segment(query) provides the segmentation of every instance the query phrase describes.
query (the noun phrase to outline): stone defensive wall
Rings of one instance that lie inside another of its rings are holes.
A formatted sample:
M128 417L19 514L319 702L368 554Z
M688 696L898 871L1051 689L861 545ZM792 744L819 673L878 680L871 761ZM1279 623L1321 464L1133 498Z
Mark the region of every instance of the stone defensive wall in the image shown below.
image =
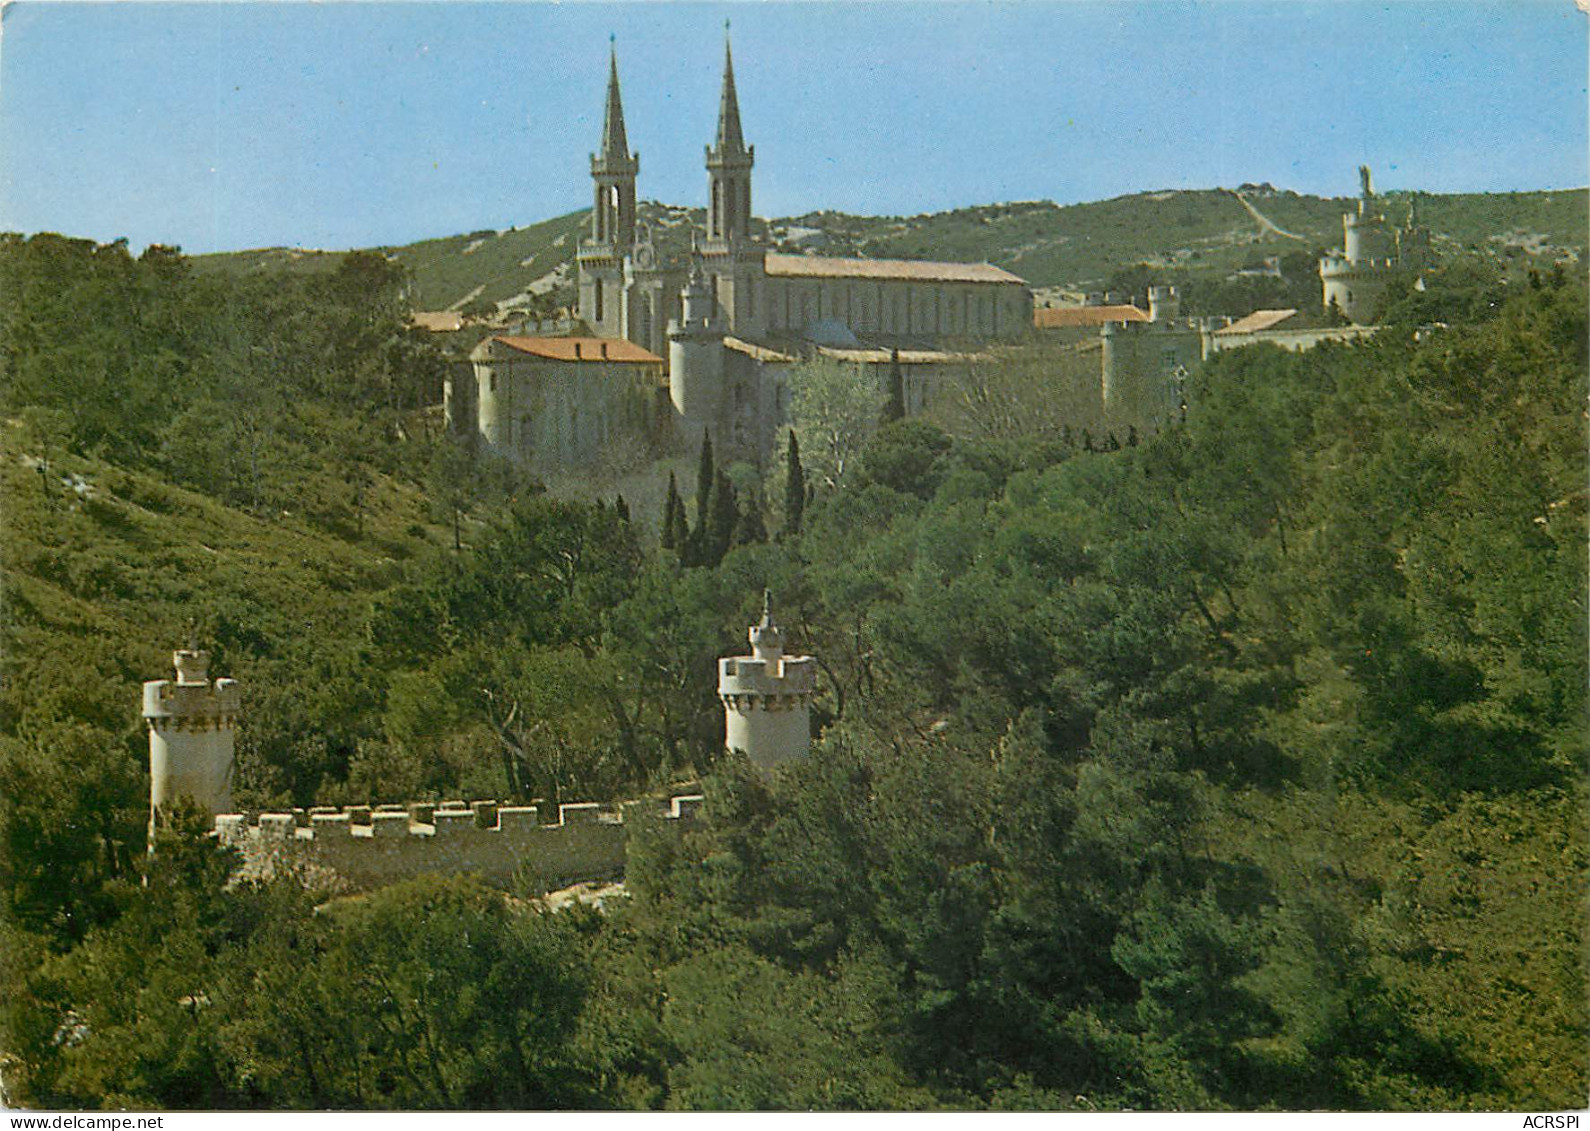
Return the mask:
M1254 344L1272 344L1292 352L1300 352L1311 349L1326 341L1351 342L1372 337L1380 328L1376 326L1342 326L1338 327L1287 330L1277 329L1239 333L1212 333L1205 336L1206 355Z
M500 806L494 801L419 803L403 806L321 808L216 816L215 827L220 843L242 850L242 878L266 878L281 869L291 869L340 894L366 891L426 874L475 874L494 887L535 895L582 882L620 878L625 869L627 826L648 806L664 821L689 820L704 801L698 794L609 806L593 803L557 805L556 823L542 823L540 806Z

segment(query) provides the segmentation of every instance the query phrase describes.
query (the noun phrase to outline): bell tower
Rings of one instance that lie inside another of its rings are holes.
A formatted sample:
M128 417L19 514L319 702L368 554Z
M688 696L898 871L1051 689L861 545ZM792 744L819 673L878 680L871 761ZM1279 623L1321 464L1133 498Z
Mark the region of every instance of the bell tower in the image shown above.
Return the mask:
M709 193L706 234L707 241L733 243L745 240L750 232L751 202L751 173L754 162L754 147L747 147L744 143L726 23L725 32L725 61L718 123L715 144L706 149L706 167L709 174Z
M577 251L580 316L598 336L627 337L623 319L624 260L634 243L636 231L636 181L639 164L638 153L629 152L624 121L616 57L616 44L610 39L610 66L600 153L590 154L590 165L594 194L590 232Z
M636 187L639 161L637 153L631 154L628 149L616 60L616 42L610 42L610 70L607 90L601 153L591 155L591 172L595 189L595 204L592 217L592 242L626 249L634 242Z
M705 236L699 245L717 313L729 333L759 334L765 317L759 297L760 284L764 274L764 251L752 244L751 179L755 148L744 143L728 31L726 22L724 67L716 139L706 150L706 168L710 177Z

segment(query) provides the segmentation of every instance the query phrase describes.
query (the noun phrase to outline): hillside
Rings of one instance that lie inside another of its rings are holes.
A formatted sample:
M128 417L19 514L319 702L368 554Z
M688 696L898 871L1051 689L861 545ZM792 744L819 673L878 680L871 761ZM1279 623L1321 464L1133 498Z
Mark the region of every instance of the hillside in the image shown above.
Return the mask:
M771 245L792 252L991 262L1020 274L1035 287L1097 289L1131 266L1145 263L1183 280L1218 280L1272 256L1308 253L1339 244L1341 216L1354 202L1249 185L1237 191L1222 189L1146 192L1098 202L1062 206L1048 201L993 204L909 217L866 217L824 211L765 221ZM587 213L583 211L504 231L487 230L384 249L413 272L412 306L422 310L460 309L471 303L495 304L501 309L533 310L572 302L573 256ZM1431 228L1438 251L1465 250L1504 262L1583 260L1590 241L1586 189L1557 192L1418 195L1419 219ZM196 257L200 271L277 269L333 270L340 254L281 248ZM639 211L666 254L683 252L690 224L700 224L700 211L644 201ZM1397 221L1407 213L1408 194L1388 193L1387 213Z
M6 1103L53 1109L1568 1110L1586 1095L1584 739L1587 491L1581 415L1587 298L1581 272L1547 271L1518 286L1450 270L1415 297L1447 328L1308 352L1223 351L1191 377L1185 421L1102 449L1080 415L1088 351L1068 370L1035 345L999 351L942 428L926 413L887 423L836 453L832 414L791 398L792 454L769 475L700 457L674 464L670 526L612 496L574 502L440 440L433 408L443 365L434 336L406 328L407 274L381 255L300 256L294 272L194 272L180 255L43 235L0 245L0 949ZM636 820L621 901L545 916L465 878L429 876L325 908L296 878L230 883L236 860L175 806L147 852L148 749L137 692L191 633L244 691L231 802L244 809L477 797L522 804L626 799L699 772L707 801L695 825ZM819 659L811 748L767 779L725 750L718 659L740 649L769 589L791 653Z

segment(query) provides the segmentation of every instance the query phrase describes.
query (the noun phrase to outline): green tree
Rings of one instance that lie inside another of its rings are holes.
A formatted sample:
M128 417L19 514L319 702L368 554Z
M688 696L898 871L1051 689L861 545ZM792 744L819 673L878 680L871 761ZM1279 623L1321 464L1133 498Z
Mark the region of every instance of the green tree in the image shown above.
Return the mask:
M683 503L679 496L675 474L670 470L668 486L660 532L660 544L663 549L677 551L682 550L682 542L678 536L679 526L683 524Z
M784 502L784 512L782 534L786 537L800 534L807 492L804 468L801 461L798 435L792 427L788 432Z
M740 546L764 543L769 539L762 513L758 492L747 492L744 505L737 518L733 538L733 545Z
M877 424L882 407L883 395L875 380L855 366L820 358L795 365L789 375L791 425L802 441L801 448L809 470L828 489L838 488Z

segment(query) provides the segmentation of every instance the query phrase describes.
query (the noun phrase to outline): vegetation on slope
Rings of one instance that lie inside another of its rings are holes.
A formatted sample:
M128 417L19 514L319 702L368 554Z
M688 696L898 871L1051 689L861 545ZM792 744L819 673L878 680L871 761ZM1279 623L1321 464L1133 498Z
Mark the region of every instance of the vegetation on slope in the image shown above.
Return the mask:
M6 427L0 805L7 1100L60 1107L1223 1108L1563 1108L1583 1099L1584 652L1583 285L1548 272L1521 286L1455 277L1417 300L1469 324L1295 355L1257 348L1220 355L1196 377L1187 424L1135 443L1090 444L1053 414L1021 432L909 419L885 424L836 465L797 418L796 494L701 460L696 481L674 484L665 534L618 507L555 501L498 469L460 468L422 436L430 347L401 330L401 282L370 257L322 278L207 279L171 258L40 237L0 244ZM184 824L147 859L137 680L157 675L189 609L249 698L239 794L246 803L480 794L506 798L623 796L687 770L708 774L702 824L642 826L633 841L627 905L550 915L460 879L426 879L320 913L294 883L227 886L232 860ZM712 659L739 645L768 585L793 646L822 660L821 734L809 759L766 783L721 751ZM1019 402L1042 384L1020 373L994 384ZM78 333L81 308L106 311L104 332Z
M1145 192L1104 201L1062 206L1046 201L985 205L910 217L862 217L827 211L765 221L769 244L785 252L989 262L1011 269L1036 287L1141 288L1140 280L1121 276L1122 268L1143 264L1159 280L1212 288L1240 269L1260 267L1267 257L1294 257L1285 274L1305 300L1318 298L1317 262L1320 251L1341 244L1341 215L1355 207L1355 200L1322 198L1246 185L1241 195L1273 224L1302 239L1290 238L1260 226L1230 189ZM509 302L564 263L569 271L589 213L580 212L505 232L485 231L386 249L413 274L412 308L424 310L461 309L472 302L531 310L532 302ZM1438 252L1467 251L1507 265L1544 267L1558 261L1584 262L1589 241L1586 190L1500 194L1417 194L1419 221L1431 227ZM199 257L200 270L326 270L341 260L339 254L276 250ZM665 256L689 249L680 236L701 212L646 202L640 218L650 225ZM1410 194L1392 193L1385 198L1390 219L1400 225L1408 213ZM572 299L572 274L550 297L567 305ZM1209 312L1243 315L1250 307Z

